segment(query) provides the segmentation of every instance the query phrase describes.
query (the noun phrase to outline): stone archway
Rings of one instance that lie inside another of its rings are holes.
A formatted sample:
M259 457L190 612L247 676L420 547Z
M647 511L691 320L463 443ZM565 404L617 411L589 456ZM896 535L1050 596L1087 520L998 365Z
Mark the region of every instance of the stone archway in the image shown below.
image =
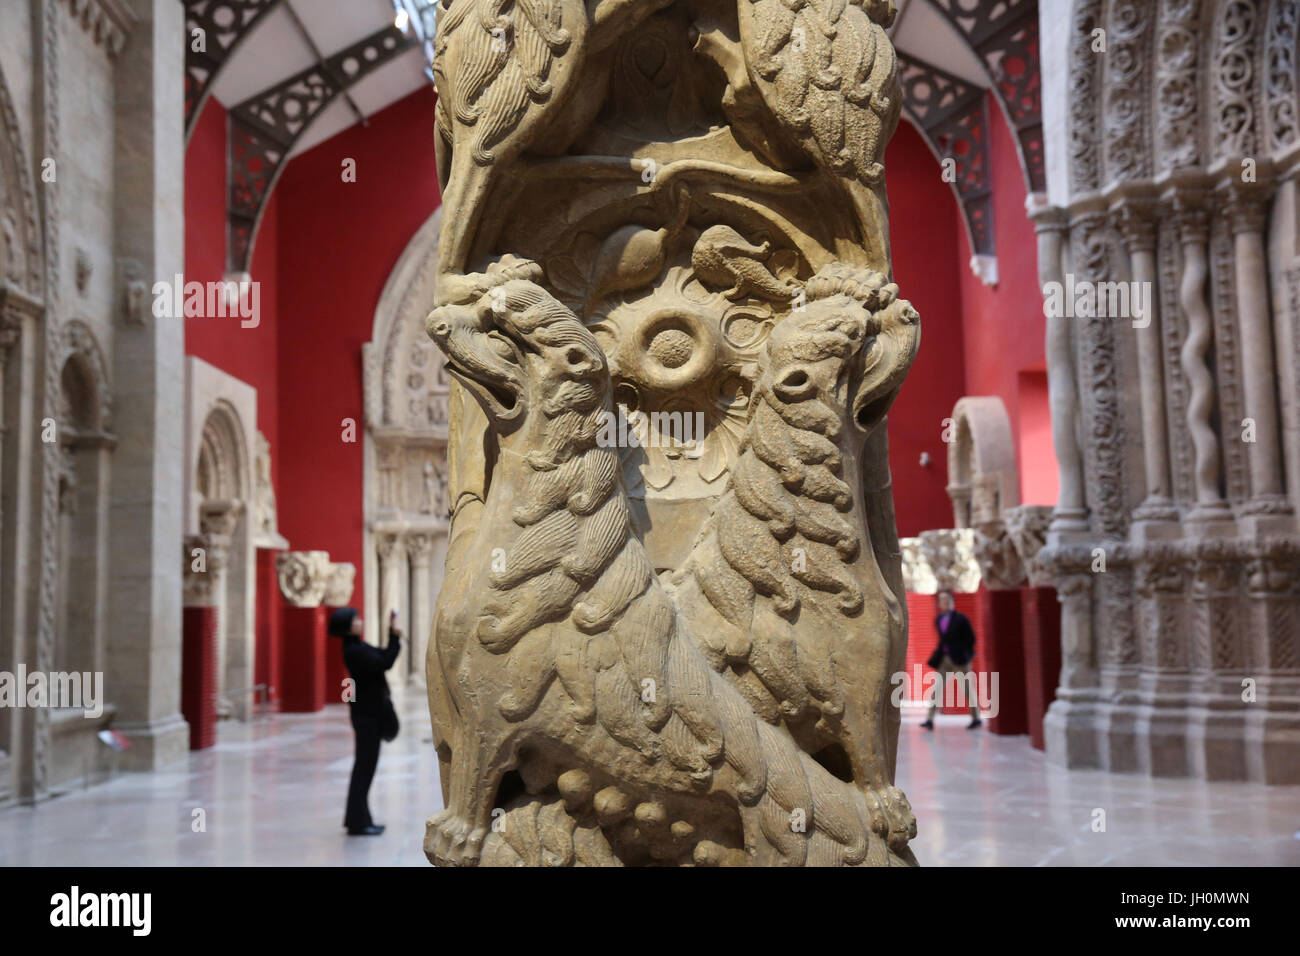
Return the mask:
M32 471L32 455L40 455L39 420L22 412L17 397L34 389L44 367L39 353L40 329L44 314L44 254L34 177L24 144L25 139L4 74L0 70L0 263L0 669L13 672L20 662L34 670L49 669L52 646L39 640L34 655L28 647L33 633L24 618L27 601L19 568L32 563L33 543L29 525L15 517L33 510L32 492L21 478ZM45 789L49 727L48 712L0 708L0 805L15 794L26 798Z
M252 387L191 356L188 362L189 411L187 423L186 556L201 548L206 562L206 574L198 576L187 574L186 604L216 607L218 714L244 720L252 715L257 689L255 685L255 645L256 573L254 533L254 459L256 448L256 392Z
M999 518L1003 510L1019 504L1019 482L1010 420L1002 399L995 396L966 396L957 401L952 413L953 440L948 444L948 493L954 507L954 528L974 527L983 522Z
M408 649L394 669L421 684L434 604L442 581L449 526L447 484L448 384L442 354L425 335L425 318L436 298L438 243L443 211L439 207L414 236L391 272L376 309L371 342L363 347L366 428L364 442L364 613L368 642L382 643L381 628L390 610L397 609L410 634Z
M107 567L106 538L110 458L117 441L112 432L112 396L102 351L89 325L73 319L61 327L59 443L61 462L59 481L59 565L55 660L58 669L102 672L105 668L105 625L107 590Z

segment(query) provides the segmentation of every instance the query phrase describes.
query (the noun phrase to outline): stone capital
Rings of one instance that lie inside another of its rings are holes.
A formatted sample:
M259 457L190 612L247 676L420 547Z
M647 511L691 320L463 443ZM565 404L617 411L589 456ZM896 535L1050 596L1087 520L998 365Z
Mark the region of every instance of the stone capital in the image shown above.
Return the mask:
M1005 523L1000 518L979 523L974 529L973 548L984 585L991 590L1017 589L1024 586L1027 582L1023 564L1013 541L1008 533Z
M413 563L427 563L432 552L433 544L433 536L426 533L408 533L405 537L404 542L405 548Z
M1222 207L1228 219L1233 234L1246 233L1262 234L1267 220L1267 197L1262 196L1254 189L1249 189L1243 186L1232 186L1223 191L1220 196Z
M243 502L232 500L209 500L200 503L200 528L206 534L221 536L228 538L233 534L244 509Z
M1208 237L1208 221L1202 197L1198 194L1187 191L1179 191L1174 194L1171 205L1172 213L1171 218L1178 232L1179 241L1184 244L1204 244Z
M1126 249L1130 255L1145 251L1154 251L1156 244L1156 207L1154 202L1149 201L1125 199L1115 207L1117 224Z
M374 538L376 550L380 560L386 562L394 558L398 554L402 544L403 534L397 531L385 531L376 533Z
M331 563L328 570L323 602L327 607L342 607L348 605L351 600L355 585L356 567L354 563Z
M1013 543L1025 570L1029 586L1042 587L1051 585L1051 573L1037 557L1044 546L1053 515L1053 507L1043 505L1021 505L1004 510L1003 517L1007 532Z
M328 584L331 565L327 551L290 551L277 555L277 574L282 595L293 607L317 607L323 603Z

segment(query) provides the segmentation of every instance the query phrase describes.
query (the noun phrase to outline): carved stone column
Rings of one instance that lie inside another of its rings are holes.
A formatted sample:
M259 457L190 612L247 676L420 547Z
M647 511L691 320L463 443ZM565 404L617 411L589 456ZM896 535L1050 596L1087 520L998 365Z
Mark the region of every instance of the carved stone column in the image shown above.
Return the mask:
M1235 185L1229 188L1225 197L1234 240L1237 300L1246 415L1254 424L1253 440L1248 443L1247 453L1251 482L1251 496L1242 511L1252 515L1290 515L1293 510L1282 489L1280 434L1278 426L1275 363L1264 234L1266 212L1261 195L1246 192L1247 186ZM1245 427L1242 423L1227 423L1226 428Z
M1207 353L1212 342L1212 321L1206 298L1208 224L1198 199L1186 193L1177 193L1174 198L1174 219L1184 254L1179 289L1179 302L1187 320L1187 332L1180 358L1191 391L1188 402L1187 425L1192 438L1195 459L1193 479L1195 506L1190 516L1194 520L1220 520L1231 516L1219 490L1220 461L1218 438L1211 423L1215 386L1207 361Z
M1071 318L1047 314L1046 319L1046 357L1053 440L1058 465L1059 493L1054 523L1058 530L1069 531L1087 530L1083 475L1083 464L1079 446L1079 413L1078 390L1071 336ZM1067 223L1064 213L1058 209L1048 209L1034 215L1038 244L1038 266L1040 286L1045 290L1049 283L1063 283L1062 256Z
M3 292L0 292L0 530L4 525L3 496L3 454L6 429L5 402L5 369L10 351L17 342L21 331L21 320L14 310L8 307Z
M409 559L412 579L411 604L408 638L410 650L410 678L415 684L423 686L425 682L424 665L432 620L432 596L428 588L431 553L433 549L433 535L426 533L410 533L405 536L405 548Z
M1151 203L1125 202L1119 209L1119 225L1130 260L1132 279L1150 291L1145 314L1133 316L1142 404L1142 426L1146 497L1133 516L1139 522L1176 520L1177 513L1172 500L1166 430L1160 312L1157 296L1156 236Z
M386 530L375 533L375 544L379 562L379 607L380 619L377 630L380 647L387 644L387 626L390 612L397 609L400 615L403 595L402 583L408 569L407 559L402 540L403 532L399 530ZM395 676L401 679L405 678L403 661L399 659Z
M229 567L232 538L238 518L242 511L242 503L224 501L219 502L205 502L200 508L200 528L208 542L207 555L208 570L211 577L212 605L216 610L215 621L217 648L217 673L216 678L218 714L223 717L232 715L235 709L234 703L225 695L231 691L243 691L242 687L231 687L226 670L233 651L228 645L230 634L230 622L227 571Z

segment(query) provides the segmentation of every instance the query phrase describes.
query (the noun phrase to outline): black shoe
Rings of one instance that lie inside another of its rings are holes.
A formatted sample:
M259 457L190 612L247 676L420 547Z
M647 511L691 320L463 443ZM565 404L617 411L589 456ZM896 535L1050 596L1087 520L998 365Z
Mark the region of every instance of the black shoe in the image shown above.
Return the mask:
M925 729L930 730L934 730L934 723L928 719L919 725Z
M967 729L976 729L982 725L982 721L978 718L973 718Z
M348 836L376 836L382 834L386 828L382 825L372 824L368 826L359 828L348 828Z

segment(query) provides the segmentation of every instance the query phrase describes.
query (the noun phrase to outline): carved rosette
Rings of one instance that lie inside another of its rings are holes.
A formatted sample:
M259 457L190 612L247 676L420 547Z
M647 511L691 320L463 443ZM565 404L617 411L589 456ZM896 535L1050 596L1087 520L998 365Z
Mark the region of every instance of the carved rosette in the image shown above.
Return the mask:
M322 605L330 579L332 565L327 551L296 551L280 553L277 557L277 572L282 595L293 607L316 607Z
M342 607L348 605L353 595L356 573L356 566L351 563L330 563L327 571L325 588L322 603L328 607Z
M966 593L978 590L981 576L980 568L975 556L974 529L940 529L923 532L920 536L922 551L936 582L936 590L949 590Z

